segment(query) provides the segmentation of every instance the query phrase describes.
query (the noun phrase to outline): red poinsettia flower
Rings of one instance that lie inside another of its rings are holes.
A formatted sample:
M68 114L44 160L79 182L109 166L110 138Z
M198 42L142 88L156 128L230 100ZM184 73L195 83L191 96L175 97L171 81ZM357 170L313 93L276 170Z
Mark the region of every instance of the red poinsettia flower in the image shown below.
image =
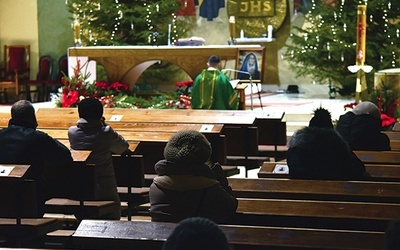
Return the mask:
M77 103L79 96L79 92L75 90L71 90L66 94L62 94L61 100L62 106L63 107L70 107L76 103Z
M388 115L384 113L382 113L381 116L381 126L383 127L387 127L393 125L396 121L396 119L395 118Z
M126 89L128 89L128 85L126 84L124 84L119 82L115 82L111 84L110 89L117 90L115 91L120 91L122 89L128 90Z
M95 86L101 88L103 90L107 90L108 88L108 83L104 81L97 81L95 84Z

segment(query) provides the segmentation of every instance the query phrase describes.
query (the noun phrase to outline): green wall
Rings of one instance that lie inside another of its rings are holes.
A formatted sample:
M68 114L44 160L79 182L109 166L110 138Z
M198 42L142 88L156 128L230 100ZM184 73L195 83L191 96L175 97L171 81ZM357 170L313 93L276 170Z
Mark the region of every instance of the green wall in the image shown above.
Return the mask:
M67 48L73 46L73 34L71 26L71 22L72 18L70 13L68 12L65 4L65 0L37 0L38 16L38 20L39 56L46 55L50 55L53 59L53 77L58 73L58 59L63 55L67 53Z

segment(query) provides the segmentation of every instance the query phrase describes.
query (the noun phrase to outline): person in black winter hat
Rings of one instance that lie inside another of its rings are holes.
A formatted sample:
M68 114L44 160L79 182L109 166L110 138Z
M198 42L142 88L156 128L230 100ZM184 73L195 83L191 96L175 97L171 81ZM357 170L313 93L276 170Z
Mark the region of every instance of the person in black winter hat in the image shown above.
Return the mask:
M314 113L314 117L309 121L309 126L296 131L288 143L287 162L289 169L289 174L291 178L306 179L321 179L344 180L351 180L364 179L369 177L364 165L351 150L346 142L333 128L330 112L322 108L318 108Z
M178 224L171 234L167 239L163 246L163 250L185 250L189 249L194 250L229 250L229 245L227 239L224 233L217 224L210 220L205 218L199 217L192 217L183 220Z
M237 200L232 195L232 190L228 184L228 180L220 165L209 161L211 155L212 149L210 144L203 134L194 130L181 130L171 137L164 150L164 155L165 159L158 161L155 165L155 170L158 176L154 178L150 188L150 213L153 221L178 222L185 218L198 216L207 218L217 222L224 222L236 211L237 205Z

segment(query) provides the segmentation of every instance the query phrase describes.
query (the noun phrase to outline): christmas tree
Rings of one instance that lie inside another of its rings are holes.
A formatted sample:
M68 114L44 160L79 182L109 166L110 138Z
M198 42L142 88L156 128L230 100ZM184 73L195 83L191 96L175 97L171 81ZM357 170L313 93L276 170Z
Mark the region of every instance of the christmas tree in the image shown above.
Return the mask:
M187 18L180 18L174 13L183 8L179 0L99 0L95 1L79 0L67 0L67 6L69 11L73 16L74 22L78 25L76 30L79 34L83 46L110 45L155 45L159 44L168 45L168 37L171 43L185 34L191 24L195 21Z
M311 0L304 6L309 7L304 14L306 24L302 27L294 27L294 31L290 36L286 45L287 49L284 55L286 59L290 61L292 68L296 70L297 76L311 76L318 83L329 83L338 86L340 94L347 95L355 92L355 75L348 70L348 66L355 65L356 55L356 41L357 5L367 5L366 57L365 64L373 66L373 71L367 75L367 81L368 89L373 89L374 72L383 69L399 67L400 43L400 1L386 0L326 0Z

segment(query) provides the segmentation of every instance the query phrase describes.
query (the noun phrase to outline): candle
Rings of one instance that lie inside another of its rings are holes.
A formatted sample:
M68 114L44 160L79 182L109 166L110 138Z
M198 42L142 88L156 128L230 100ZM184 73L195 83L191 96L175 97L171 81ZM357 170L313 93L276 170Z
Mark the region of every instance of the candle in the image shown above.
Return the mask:
M168 24L168 45L172 44L171 43L170 40L171 42L171 24Z
M229 18L229 22L230 36L231 41L233 41L235 38L235 18L234 16L230 16Z
M268 36L266 36L270 39L272 39L273 26L272 25L268 25L267 29L268 33Z
M360 5L358 6L357 17L357 28L356 26L357 31L356 52L356 65L360 66L364 65L366 54L366 5Z
M74 22L73 28L74 30L74 37L75 43L80 43L80 24L78 20L76 19Z

